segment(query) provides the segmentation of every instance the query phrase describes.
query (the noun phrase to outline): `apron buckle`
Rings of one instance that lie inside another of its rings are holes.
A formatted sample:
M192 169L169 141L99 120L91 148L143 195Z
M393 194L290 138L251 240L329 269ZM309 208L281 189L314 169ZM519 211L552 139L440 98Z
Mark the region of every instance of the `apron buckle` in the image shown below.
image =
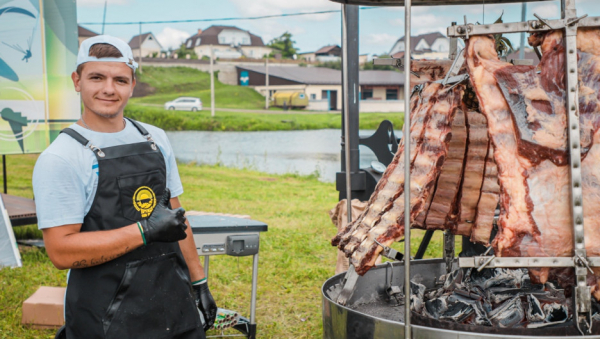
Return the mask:
M100 157L105 157L105 153L98 147L92 144L91 143L88 147L95 153Z
M157 149L157 148L156 144L151 135L152 134L147 134L146 137L148 142L151 142L151 147L155 152Z

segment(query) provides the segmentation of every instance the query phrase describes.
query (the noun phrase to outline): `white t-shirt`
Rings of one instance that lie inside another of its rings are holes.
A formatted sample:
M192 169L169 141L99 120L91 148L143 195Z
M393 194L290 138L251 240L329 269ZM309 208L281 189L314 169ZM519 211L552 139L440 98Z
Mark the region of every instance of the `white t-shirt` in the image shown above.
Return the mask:
M90 209L94 199L98 182L98 163L95 155L89 148L85 148L77 141L68 135L62 133L54 141L40 156L36 163L33 174L33 186L39 229L47 228L71 224L83 223L84 218ZM141 142L146 140L131 122L127 121L124 130L114 133L102 133L89 130L76 124L69 126L87 139L94 145L101 148ZM163 130L148 124L141 123L151 135L164 156L166 166L167 186L171 191L171 197L176 197L182 194L183 190L172 148L166 134Z

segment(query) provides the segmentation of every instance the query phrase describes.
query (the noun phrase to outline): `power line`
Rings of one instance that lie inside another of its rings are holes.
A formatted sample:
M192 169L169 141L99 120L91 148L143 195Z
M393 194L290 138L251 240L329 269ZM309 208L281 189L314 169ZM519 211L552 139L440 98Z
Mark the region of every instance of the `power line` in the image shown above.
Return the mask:
M251 17L234 17L222 18L200 19L178 20L147 21L123 22L108 22L104 23L100 22L90 22L78 23L81 25L124 25L155 24L178 23L208 22L221 21L248 20L257 20L271 18L286 17L299 16L320 14L335 13L340 13L340 10L324 10L326 11L303 12L272 15L268 15ZM359 9L375 9L379 7L362 7Z

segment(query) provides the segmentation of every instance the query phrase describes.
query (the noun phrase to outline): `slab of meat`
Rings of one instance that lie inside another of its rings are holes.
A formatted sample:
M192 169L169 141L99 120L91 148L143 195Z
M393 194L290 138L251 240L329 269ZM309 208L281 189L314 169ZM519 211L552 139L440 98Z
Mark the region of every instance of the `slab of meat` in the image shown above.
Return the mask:
M411 74L411 81L410 79L411 86L418 84L433 82L442 79L444 79L449 70L452 65L453 61L451 60L415 60L411 62L411 71L415 74Z
M527 70L520 66L515 66L499 61L494 46L494 39L486 36L473 36L467 43L467 64L473 86L477 94L481 108L488 121L488 131L494 147L494 157L497 165L501 192L500 198L501 210L498 226L499 230L493 244L497 256L566 256L571 254L572 244L570 213L568 202L568 170L566 166L559 166L552 160L555 152L538 153L534 160L520 137L520 130L528 127L518 124L524 121L515 118L498 84L497 77L502 80L502 75L520 74ZM540 270L529 270L534 281L547 282L549 270L545 268ZM552 55L551 50L562 46L545 42L544 55L542 67ZM565 129L565 125L549 126L555 130L552 135L564 135L559 129ZM528 86L531 82L525 83L519 82L516 86ZM562 68L555 70L556 74L561 73ZM513 96L520 95L514 92Z
M356 221L350 224L336 235L332 241L332 245L337 246L342 250L350 240L357 230L370 228L380 215L391 208L393 201L400 195L403 190L404 180L404 146L405 138L402 138L398 147L398 151L377 185L374 192L370 198L366 209ZM436 101L435 95L442 86L438 84L432 84L425 87L420 95L414 95L411 99L411 121L410 146L412 159L417 155L417 150L420 146L425 129L425 125L431 115L429 113Z
M588 150L582 161L582 174L585 244L588 257L600 256L600 201L600 105L598 95L600 91L600 31L596 29L580 29L577 38L579 63L579 105L582 151ZM595 299L600 300L600 291L599 286L600 268L593 268L596 277L588 277L592 286Z
M460 85L454 88L439 89L434 98L436 102L429 113L430 117L421 143L417 149L417 154L411 168L410 197L411 223L418 214L422 211L430 193L430 189L438 177L448 151L449 136L453 117L461 101L464 86ZM393 202L391 208L384 213L373 227L361 230L361 234L352 237L351 241L346 246L346 250L352 249L351 256L351 262L354 266L358 274L363 275L373 266L377 257L382 249L374 240L388 246L404 236L404 191Z
M493 157L493 148L490 142L486 159L484 179L478 204L477 205L477 212L475 218L475 222L472 227L470 242L479 243L488 247L493 226L495 211L499 201L500 187L498 181L498 170Z
M487 122L484 115L475 111L467 111L468 138L468 149L461 191L460 207L456 226L452 228L454 234L466 236L470 236L475 217L477 206L481 192L483 181L485 162L489 142L487 128Z
M432 202L426 215L426 227L430 230L441 230L446 229L446 225L457 203L460 185L463 174L463 169L465 153L467 148L467 132L465 116L463 109L457 109L452 126L452 137L449 144L448 154L444 163L437 183L437 187ZM421 217L424 213L423 211L419 216ZM418 217L415 223L419 221Z

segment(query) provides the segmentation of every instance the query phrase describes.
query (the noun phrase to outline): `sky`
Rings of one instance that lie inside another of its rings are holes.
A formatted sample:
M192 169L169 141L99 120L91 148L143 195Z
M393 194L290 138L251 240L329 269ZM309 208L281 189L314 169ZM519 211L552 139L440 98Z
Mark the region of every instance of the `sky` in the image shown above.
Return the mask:
M189 20L234 18L341 9L341 5L327 0L221 0L215 1L199 0L107 0L106 23L169 20ZM326 45L341 44L341 13L327 13L292 17L271 18L258 20L220 20L212 22L153 24L143 24L141 28L143 33L151 31L165 48L175 48L188 37L212 25L233 25L262 37L265 43L287 31L291 33L300 53L314 51ZM463 24L465 14L469 23L492 23L503 14L504 23L521 21L521 4L502 4L486 5L484 0L481 5L453 6L413 7L412 14L412 35L427 33L438 31L444 33L453 20ZM377 55L389 52L396 41L404 35L404 7L362 7L359 13L359 54ZM98 33L102 33L102 25L103 17L105 0L76 0L77 6L78 22L87 28ZM544 18L560 18L560 0L527 3L527 20L534 20L533 12ZM116 36L128 41L140 31L139 23L134 25L104 25L104 33ZM577 0L578 15L600 16L600 8L597 4L599 0ZM509 35L514 47L518 48L520 41L519 34Z

